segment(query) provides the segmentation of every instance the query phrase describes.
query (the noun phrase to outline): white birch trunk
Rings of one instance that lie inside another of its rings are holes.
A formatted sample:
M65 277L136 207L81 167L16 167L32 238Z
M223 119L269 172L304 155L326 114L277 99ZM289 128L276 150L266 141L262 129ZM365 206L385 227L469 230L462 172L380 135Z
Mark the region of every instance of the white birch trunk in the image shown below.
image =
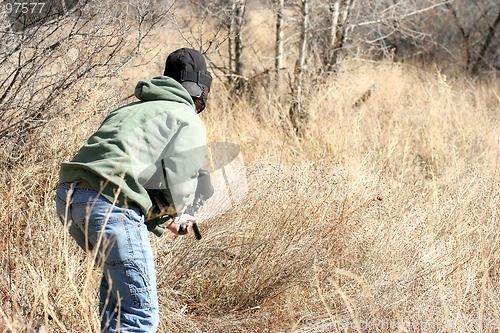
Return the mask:
M276 72L275 77L275 85L276 91L280 85L280 71L283 66L283 18L284 0L277 0L277 6L276 29L276 38L275 61L275 68Z
M309 19L308 15L309 7L308 0L302 0L302 14L303 18L301 30L300 44L299 53L299 59L297 68L296 83L297 94L296 97L298 105L298 114L301 114L302 96L303 74L304 70L306 53L307 45L307 41L308 19Z
M329 40L329 49L327 55L327 63L325 64L328 71L333 70L333 61L336 49L337 35L338 29L338 25L340 10L340 1L336 1L330 5L331 17L330 31Z
M238 0L236 7L236 20L235 43L235 72L241 80L243 76L243 63L242 59L243 47L243 27L246 2L245 0Z
M229 75L228 77L229 85L232 86L234 79L233 63L234 59L233 52L233 45L235 25L234 13L236 12L236 1L233 1L231 10L230 21L228 32L228 69Z
M303 107L303 80L306 54L307 50L307 38L309 14L309 5L308 0L301 0L302 4L301 8L302 16L301 34L300 39L299 54L299 58L296 64L295 73L295 100L290 107L289 114L292 125L296 133L301 137L302 137L306 128L307 128L308 116Z

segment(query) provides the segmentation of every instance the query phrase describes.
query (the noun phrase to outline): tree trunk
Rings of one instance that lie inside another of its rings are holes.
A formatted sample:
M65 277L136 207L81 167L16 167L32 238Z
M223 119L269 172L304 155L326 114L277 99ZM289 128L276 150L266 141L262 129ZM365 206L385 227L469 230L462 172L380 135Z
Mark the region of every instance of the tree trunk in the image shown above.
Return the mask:
M335 46L337 38L337 32L338 24L340 9L340 1L336 1L332 4L330 4L330 13L331 11L329 42L330 47L326 51L327 53L325 65L326 65L327 71L332 71L334 66L333 67L333 62L335 51Z
M296 99L292 104L289 113L292 125L295 131L299 136L303 136L304 132L307 127L308 120L308 116L304 109L303 102L303 82L304 70L307 47L307 38L309 14L309 5L308 0L302 0L302 5L301 9L302 15L302 21L300 43L299 54L299 58L296 64L295 73L295 81Z
M280 84L280 71L283 66L282 61L283 63L283 16L284 0L277 0L277 4L278 6L277 10L276 25L276 38L275 61L275 68L276 72L275 77L275 87L277 91Z
M233 49L233 44L235 25L234 13L236 12L236 3L234 0L232 4L228 33L228 82L230 87L233 85L234 81L233 60L234 62Z
M340 0L333 3L330 8L331 14L330 39L330 48L328 56L328 61L327 67L329 71L335 70L335 67L339 66L343 59L343 49L348 36L347 23L351 9L354 6L355 0Z
M297 75L296 77L297 83L296 87L297 91L297 95L298 109L301 110L302 98L303 72L304 73L305 60L307 47L307 39L308 19L309 19L308 15L309 7L308 0L302 0L302 13L303 19L302 24L299 53L299 58L298 65L296 69L297 71Z
M469 38L469 33L467 33L464 27L461 23L457 12L451 3L447 3L446 7L451 13L455 24L460 33L460 36L463 42L464 47L466 54L466 69L470 69L472 61L471 44Z
M245 0L237 0L236 7L236 13L235 46L235 72L240 82L243 77L243 63L242 59L243 47L243 28L245 9Z
M485 41L483 45L482 45L477 58L473 66L471 71L472 75L476 76L479 72L480 66L483 61L487 51L488 50L493 39L495 35L496 28L500 25L500 11L495 21L489 28L488 34Z

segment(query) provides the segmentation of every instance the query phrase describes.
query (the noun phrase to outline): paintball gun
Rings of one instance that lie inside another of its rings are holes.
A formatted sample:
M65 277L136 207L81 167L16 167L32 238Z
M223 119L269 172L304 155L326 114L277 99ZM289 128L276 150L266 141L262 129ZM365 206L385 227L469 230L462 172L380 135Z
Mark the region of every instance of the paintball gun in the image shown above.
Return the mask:
M214 189L211 182L210 175L209 171L203 169L199 169L198 174L198 182L194 200L193 199L193 204L189 205L186 210L185 213L193 216L203 205L205 201L211 197L214 193ZM193 231L197 240L200 240L202 237L196 222L192 222ZM187 222L180 225L178 232L181 236L187 233Z
M159 236L162 232L156 232L156 226L167 222L175 216L178 215L174 206L170 204L163 194L161 190L148 190L148 193L153 203L153 206L146 216L145 220L149 230ZM211 183L210 175L209 171L202 169L198 169L198 181L197 188L195 192L195 197L192 204L188 206L184 213L191 215L194 215L203 205L205 200L209 199L214 194L214 189ZM192 221L192 226L196 239L201 240L201 234L196 223ZM184 223L179 226L178 234L183 235L187 233L187 223Z

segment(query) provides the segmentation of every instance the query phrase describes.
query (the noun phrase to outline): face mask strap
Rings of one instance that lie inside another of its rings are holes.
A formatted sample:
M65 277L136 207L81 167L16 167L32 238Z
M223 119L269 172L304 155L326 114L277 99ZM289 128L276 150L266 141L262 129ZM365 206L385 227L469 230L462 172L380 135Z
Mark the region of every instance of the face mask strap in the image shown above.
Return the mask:
M197 113L201 113L205 108L208 97L209 88L204 85L201 85L202 91L201 95L198 97L194 97L193 99L195 104L195 108Z
M208 88L208 91L210 91L211 81L212 83L212 78L209 71L198 71L198 72L182 70L181 73L180 80L181 83L186 81L195 82L200 86L204 86Z

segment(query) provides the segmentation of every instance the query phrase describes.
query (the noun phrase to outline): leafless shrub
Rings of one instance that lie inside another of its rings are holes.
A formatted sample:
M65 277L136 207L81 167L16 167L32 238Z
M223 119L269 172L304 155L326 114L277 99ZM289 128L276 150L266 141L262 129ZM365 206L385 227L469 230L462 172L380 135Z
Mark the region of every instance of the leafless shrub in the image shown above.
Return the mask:
M151 30L164 18L168 8L153 8L153 3L145 1L131 1L125 4L117 4L88 0L76 4L68 8L62 13L54 14L50 17L28 22L25 26L20 27L19 18L13 27L8 20L4 20L0 32L0 73L0 144L2 148L0 161L5 167L14 164L26 154L27 144L32 134L54 117L68 111L60 108L60 101L65 98L73 98L71 89L81 83L112 76L133 58L141 47L141 43Z
M485 326L499 316L499 238L497 230L499 215L499 80L475 81L460 77L451 79L438 70L419 70L412 66L392 62L352 61L345 59L339 72L321 80L305 79L306 99L305 110L311 117L303 141L283 129L281 116L289 109L278 103L267 79L259 78L255 97L234 99L227 86L216 78L210 105L202 115L211 141L230 141L240 144L248 166L249 191L247 199L220 217L199 221L204 237L200 243L190 237L154 239L162 317L160 332L297 332L336 331L335 324L341 321L351 326L363 321L464 324L480 322ZM14 168L0 168L0 179L2 183L0 215L0 325L13 332L34 332L43 326L50 331L99 332L95 299L100 275L59 225L53 206L53 189L57 181L58 164L78 147L90 130L80 124L89 118L97 126L92 110L102 96L90 95L80 110L65 110L66 116L47 121L37 146L40 160L25 159ZM365 47L382 52L383 44L362 42L361 26L350 26L347 51L352 55ZM285 39L285 64L293 63L298 38ZM226 50L211 49L212 65L225 69ZM98 68L86 74L97 87L109 77ZM54 111L69 105L65 98L80 85L72 84L54 104ZM184 36L198 46L194 28L185 25ZM427 34L411 48L430 47ZM348 23L369 22L368 16L354 15ZM497 332L498 327L472 327L469 331ZM380 10L403 2L387 1L372 9ZM289 25L295 17L285 16L285 35L294 29ZM402 330L379 326L366 329L371 332ZM257 47L275 36L262 34ZM449 15L451 9L441 6L438 13ZM254 69L263 65L256 60L247 64ZM419 19L430 23L432 16L420 15ZM186 39L178 38L175 45L185 45ZM362 9L356 0L355 13ZM430 331L429 327L419 327L420 331Z

